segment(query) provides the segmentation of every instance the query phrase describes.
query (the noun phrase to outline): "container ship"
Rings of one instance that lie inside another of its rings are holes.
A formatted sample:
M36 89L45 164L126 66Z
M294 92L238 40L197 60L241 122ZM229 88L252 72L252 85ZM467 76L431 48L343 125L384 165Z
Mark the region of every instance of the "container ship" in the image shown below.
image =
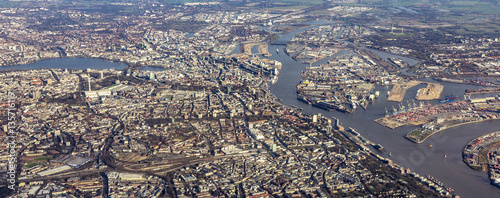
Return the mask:
M447 94L446 94L444 99L440 99L439 101L440 105L442 103L447 103L455 101L455 100L457 97L450 93L449 95Z

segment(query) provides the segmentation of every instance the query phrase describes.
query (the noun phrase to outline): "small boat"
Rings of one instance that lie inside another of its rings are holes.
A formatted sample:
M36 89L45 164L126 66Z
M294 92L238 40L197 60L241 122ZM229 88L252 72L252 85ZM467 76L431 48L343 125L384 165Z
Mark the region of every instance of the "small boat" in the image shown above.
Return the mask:
M377 145L373 145L374 148L378 150L382 150L383 148L384 147L380 144L375 144Z
M279 53L279 49L276 49L276 52Z
M447 157L447 153L445 153L444 156L445 159Z
M390 151L389 156L392 157L392 153Z

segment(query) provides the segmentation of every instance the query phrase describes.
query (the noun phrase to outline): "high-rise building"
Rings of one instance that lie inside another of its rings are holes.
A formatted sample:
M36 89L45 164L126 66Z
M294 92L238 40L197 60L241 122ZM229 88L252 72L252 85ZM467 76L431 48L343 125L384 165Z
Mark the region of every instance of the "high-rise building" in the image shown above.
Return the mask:
M38 90L34 92L33 98L36 99L40 99L41 97L41 91Z
M153 72L151 72L149 76L149 80L154 81L156 81L155 73Z
M91 78L90 80L91 77L89 72L88 75L88 79L89 89L89 93L91 90Z

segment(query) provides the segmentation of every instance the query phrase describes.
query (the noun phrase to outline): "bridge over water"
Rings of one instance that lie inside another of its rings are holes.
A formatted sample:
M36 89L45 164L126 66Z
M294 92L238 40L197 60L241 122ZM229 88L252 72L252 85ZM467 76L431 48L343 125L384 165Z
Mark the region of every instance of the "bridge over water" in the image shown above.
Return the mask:
M288 41L275 41L270 44L272 45L287 45Z

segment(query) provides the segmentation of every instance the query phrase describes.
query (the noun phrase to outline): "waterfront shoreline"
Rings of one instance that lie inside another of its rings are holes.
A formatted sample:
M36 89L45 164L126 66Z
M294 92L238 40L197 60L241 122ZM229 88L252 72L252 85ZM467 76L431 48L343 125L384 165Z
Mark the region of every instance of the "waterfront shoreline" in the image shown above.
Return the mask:
M500 131L496 131L498 132L494 132L479 136L471 140L463 147L462 152L462 161L468 166L472 169L476 170L481 171L479 170L480 166L475 166L471 164L466 162L465 157L465 152L468 145L472 144L472 142L476 141L476 140L485 136L487 136L495 133L499 133Z
M489 119L474 121L461 123L450 126L445 128L446 129L441 129L434 132L425 137L423 140L419 141L415 141L407 137L408 134L412 132L407 133L404 137L408 140L415 143L419 144L423 143L427 139L435 134L445 130L460 126L469 124L478 123L486 121L489 121L500 120L500 118L495 118L497 119Z

